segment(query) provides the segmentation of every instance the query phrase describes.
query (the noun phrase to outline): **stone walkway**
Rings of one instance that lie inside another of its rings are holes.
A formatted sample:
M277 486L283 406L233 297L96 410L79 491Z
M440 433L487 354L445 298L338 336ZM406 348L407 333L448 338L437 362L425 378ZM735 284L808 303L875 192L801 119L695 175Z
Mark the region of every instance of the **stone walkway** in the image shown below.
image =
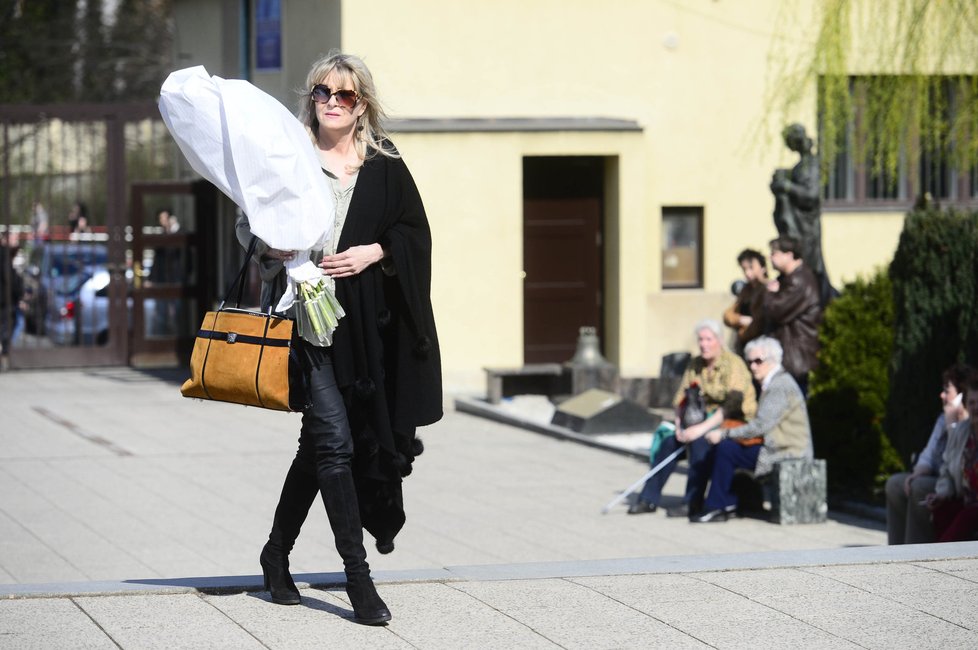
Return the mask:
M452 411L421 434L427 447L404 486L408 522L392 555L380 556L370 548L370 562L396 619L387 628L369 629L351 624L340 582L340 566L323 512L316 506L293 553L293 571L308 584L305 607L274 607L260 591L257 559L297 436L299 416L181 398L175 377L114 368L98 370L0 373L0 598L0 647L301 647L329 642L333 647L636 647L793 645L844 647L977 647L978 569L976 544L887 548L881 523L833 512L825 525L779 526L752 518L701 526L662 515L627 516L622 506L603 516L600 508L648 469L642 461ZM678 473L667 483L666 495L678 502L685 477Z

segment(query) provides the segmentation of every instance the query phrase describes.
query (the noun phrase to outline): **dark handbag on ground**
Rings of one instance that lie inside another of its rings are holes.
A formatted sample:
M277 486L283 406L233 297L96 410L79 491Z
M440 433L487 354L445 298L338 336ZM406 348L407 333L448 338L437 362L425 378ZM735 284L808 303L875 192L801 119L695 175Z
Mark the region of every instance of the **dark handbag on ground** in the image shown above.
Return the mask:
M298 355L293 343L293 321L270 313L240 309L247 269L258 241L253 237L241 269L217 311L207 312L197 334L191 358L191 377L181 386L181 394L186 397L226 402L284 411L302 411L307 405L308 399ZM225 304L237 286L235 307L225 308Z

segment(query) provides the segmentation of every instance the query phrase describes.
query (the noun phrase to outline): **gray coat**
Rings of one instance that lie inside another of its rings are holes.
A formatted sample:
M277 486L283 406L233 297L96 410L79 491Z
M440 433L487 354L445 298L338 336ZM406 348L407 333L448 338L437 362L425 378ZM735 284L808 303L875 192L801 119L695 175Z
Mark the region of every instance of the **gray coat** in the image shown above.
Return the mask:
M733 439L763 437L764 441L754 472L758 476L770 473L775 462L787 459L813 459L813 444L805 400L797 383L783 368L779 368L768 386L761 394L756 417L745 425L727 430L726 437Z

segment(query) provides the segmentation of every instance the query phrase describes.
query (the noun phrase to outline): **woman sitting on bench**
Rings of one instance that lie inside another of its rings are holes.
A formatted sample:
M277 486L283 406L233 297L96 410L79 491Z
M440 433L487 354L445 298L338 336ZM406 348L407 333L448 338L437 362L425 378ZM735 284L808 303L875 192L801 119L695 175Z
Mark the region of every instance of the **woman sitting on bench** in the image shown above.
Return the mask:
M813 455L813 446L805 399L797 383L782 367L783 349L778 341L769 337L762 337L747 343L745 355L753 376L762 386L756 417L745 425L729 429L717 428L710 429L708 422L686 429L686 438L705 436L715 447L712 476L703 514L691 518L692 522L702 523L726 520L737 512L737 498L732 490L734 474L738 468L751 469L757 477L769 474L777 461L796 458L811 459ZM743 444L758 438L764 441L760 444Z

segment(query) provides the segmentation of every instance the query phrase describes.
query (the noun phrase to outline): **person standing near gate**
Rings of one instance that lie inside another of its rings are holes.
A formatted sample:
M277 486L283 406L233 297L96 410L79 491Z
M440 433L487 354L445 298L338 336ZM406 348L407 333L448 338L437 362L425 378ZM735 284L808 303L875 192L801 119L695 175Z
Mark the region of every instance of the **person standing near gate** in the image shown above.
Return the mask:
M11 344L15 338L22 317L20 309L23 296L23 284L21 276L14 267L13 260L16 255L18 238L17 234L11 231L0 237L0 355L1 363L6 366Z
M152 286L162 286L182 283L184 279L184 252L181 247L172 245L161 245L153 248L153 262L147 279ZM172 336L178 334L178 319L180 311L180 299L157 298L155 306L152 330L153 335L163 335ZM170 208L163 208L157 211L156 218L161 230L160 235L174 234L179 231L179 225Z
M30 219L30 224L34 243L46 241L50 238L49 228L50 226L48 213L41 201L35 200L32 205L32 209Z

